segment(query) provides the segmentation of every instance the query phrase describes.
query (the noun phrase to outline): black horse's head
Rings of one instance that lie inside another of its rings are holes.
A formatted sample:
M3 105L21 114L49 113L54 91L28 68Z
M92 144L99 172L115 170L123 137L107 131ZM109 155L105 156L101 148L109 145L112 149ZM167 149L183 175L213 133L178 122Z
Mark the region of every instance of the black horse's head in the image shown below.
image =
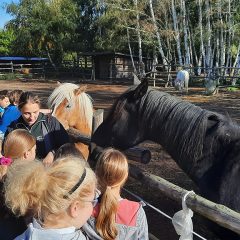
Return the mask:
M117 100L110 111L108 116L98 128L94 134L92 138L92 142L96 144L97 146L106 147L112 146L123 150L133 146L137 144L142 141L142 136L140 129L140 125L138 115L139 106L141 99L146 93L148 88L148 84L147 80L143 80L140 85L135 88L129 90L121 95Z

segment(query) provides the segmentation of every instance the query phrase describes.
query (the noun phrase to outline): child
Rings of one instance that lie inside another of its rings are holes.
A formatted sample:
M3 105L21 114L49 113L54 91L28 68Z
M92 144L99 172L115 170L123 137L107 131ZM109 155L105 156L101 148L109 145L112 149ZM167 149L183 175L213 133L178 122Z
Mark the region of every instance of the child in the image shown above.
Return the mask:
M5 159L5 163L6 161L10 161L9 166L13 161L18 160L31 161L35 159L36 151L36 141L34 137L26 130L22 129L17 129L8 134L8 135L5 140L3 151L3 155L5 156L0 159L0 180L4 177L7 171L8 165L1 164L1 159Z
M1 91L0 92L0 114L1 118L4 112L4 109L9 105L8 90L3 90Z
M128 162L125 156L119 151L108 147L101 155L96 166L96 174L100 190L103 193L100 197L100 202L94 209L92 216L84 226L84 230L85 230L90 239L97 239L112 240L116 239L121 240L139 240L137 239L143 240L148 239L148 227L145 213L140 203L127 200L122 198L120 194L121 188L127 180L128 174Z
M66 143L62 145L56 152L54 156L54 161L59 158L67 157L67 156L71 155L83 160L86 161L83 155L76 147L74 143Z
M59 239L68 240L72 239L77 240L83 240L88 239L80 229L90 216L93 210L94 203L96 202L95 197L96 178L94 172L88 167L86 162L80 161L77 157L68 156L68 157L56 160L50 167L46 168L41 162L37 161L30 162L27 168L21 164L14 164L9 171L5 183L5 198L7 206L16 214L24 216L29 209L33 209L36 219L31 223L26 231L20 236L15 239L18 240L41 239L54 240Z
M0 91L0 125L2 121L2 117L4 113L6 107L10 104L9 101L8 94L8 90L4 90ZM0 140L3 140L4 136L4 132L0 130Z
M15 106L18 106L20 97L23 92L22 90L14 90L10 92L9 93L8 95L10 103Z
M4 135L6 131L8 126L9 126L11 122L19 118L21 114L19 110L18 109L17 105L21 94L22 94L22 90L13 90L12 92L8 93L8 98L10 102L10 104L6 107L0 123L0 131L4 133Z
M22 162L27 163L34 160L35 156L36 142L35 138L27 131L22 129L18 129L11 132L7 137L5 141L4 150L4 156L0 158L0 233L1 239L7 240L11 240L26 230L27 227L25 221L27 219L21 218L16 218L5 205L5 199L3 193L3 183L9 168L9 166L15 162ZM27 167L27 165L24 166Z

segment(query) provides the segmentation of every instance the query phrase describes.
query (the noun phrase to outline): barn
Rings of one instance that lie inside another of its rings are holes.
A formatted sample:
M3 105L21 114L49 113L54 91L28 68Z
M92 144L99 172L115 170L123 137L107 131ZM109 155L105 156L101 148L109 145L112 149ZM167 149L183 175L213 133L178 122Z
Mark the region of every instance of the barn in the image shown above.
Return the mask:
M128 54L112 52L86 52L79 55L82 63L80 68L87 70L87 69L91 70L93 80L97 79L100 80L124 80L133 79L132 72L134 72L133 67L132 60L137 70L139 69L139 56L132 56ZM145 71L150 71L152 64L152 58L143 58L144 65Z

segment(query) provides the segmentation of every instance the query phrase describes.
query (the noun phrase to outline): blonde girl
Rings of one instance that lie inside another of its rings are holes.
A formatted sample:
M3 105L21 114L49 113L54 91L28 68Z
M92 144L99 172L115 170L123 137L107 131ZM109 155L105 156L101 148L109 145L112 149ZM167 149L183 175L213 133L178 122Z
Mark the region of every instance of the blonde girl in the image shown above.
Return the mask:
M65 240L76 239L80 240L88 239L80 229L90 216L92 212L94 203L96 202L95 197L96 178L94 173L87 165L86 161L80 161L77 157L69 156L65 158L58 159L48 168L44 167L42 163L38 161L34 161L29 163L27 168L21 164L14 164L9 170L5 183L5 200L8 207L17 215L24 215L31 209L36 217L30 225L27 230L20 236L16 238L17 240L24 239L45 239L52 240L61 239Z
M35 157L36 143L35 138L27 131L22 129L18 129L13 131L6 137L4 146L3 151L3 155L0 159L0 233L1 239L14 239L18 235L24 231L25 231L26 227L25 218L16 218L5 205L4 197L3 192L3 183L10 166L14 163L20 162L24 163L24 167L27 168L28 166L28 162L33 161Z
M23 129L19 129L12 131L6 138L4 144L3 151L3 155L0 159L0 180L4 177L7 172L8 166L14 161L18 160L31 161L35 159L36 149L36 141L34 137L27 131Z
M140 203L127 200L122 198L120 194L121 189L128 177L128 161L124 154L119 151L112 148L108 148L103 152L98 160L96 167L96 174L98 181L99 188L102 193L99 199L99 204L95 207L92 215L88 222L84 225L84 229L90 238L91 239L102 239L107 240L120 239L128 240L141 239L148 239L148 227L145 213Z

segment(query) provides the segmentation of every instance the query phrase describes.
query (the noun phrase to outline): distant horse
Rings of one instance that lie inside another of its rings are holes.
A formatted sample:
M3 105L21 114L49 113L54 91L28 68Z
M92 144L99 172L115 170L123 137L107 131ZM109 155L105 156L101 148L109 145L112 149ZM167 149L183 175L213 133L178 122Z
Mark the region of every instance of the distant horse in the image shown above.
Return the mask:
M174 85L176 89L182 92L183 92L184 88L185 89L187 93L188 92L189 76L189 75L188 71L184 70L180 70L177 74L176 78L174 82Z
M145 79L136 88L132 88L124 93L118 98L110 111L108 116L98 128L92 136L92 141L96 146L105 147L112 146L123 150L138 144L146 140L150 140L158 143L162 145L177 163L190 177L199 187L203 196L213 201L227 206L239 212L240 210L240 127L226 116L206 110L160 91L148 90L148 83Z
M49 107L53 110L52 115L56 117L59 120L66 130L73 128L79 131L82 135L91 136L92 129L92 125L93 109L92 101L89 95L85 93L86 85L80 86L70 83L64 83L57 87L52 93L49 97L48 102ZM82 143L77 143L76 146L82 153L87 160L88 154L88 146Z

